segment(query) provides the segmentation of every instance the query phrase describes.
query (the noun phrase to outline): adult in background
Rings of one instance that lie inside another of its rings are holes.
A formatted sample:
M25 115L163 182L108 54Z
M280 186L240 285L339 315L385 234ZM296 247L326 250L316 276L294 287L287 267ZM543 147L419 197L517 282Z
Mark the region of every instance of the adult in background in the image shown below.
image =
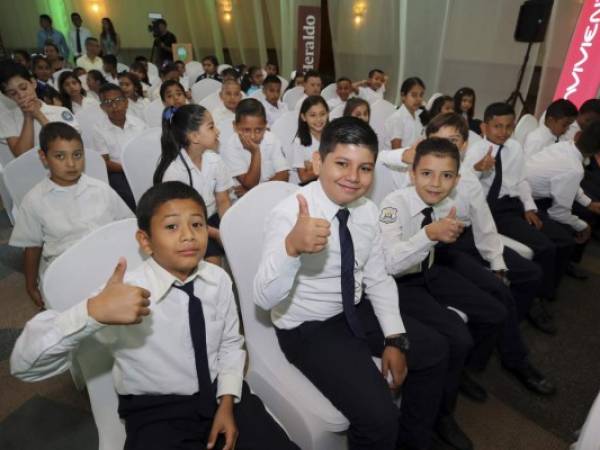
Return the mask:
M167 22L163 19L157 19L156 23L158 34L155 39L154 44L154 48L156 52L155 59L158 66L161 67L166 63L173 61L172 48L172 44L176 43L177 39L174 34L167 30Z
M62 33L59 31L52 28L52 20L50 16L46 14L39 15L39 21L41 28L37 33L37 48L40 53L43 53L44 47L47 41L54 43L59 49L62 56L66 58L69 53L69 48Z
M73 54L73 60L75 63L78 58L84 54L85 46L85 42L88 37L92 37L90 31L86 28L82 26L83 21L79 13L73 12L71 15L71 20L73 27L69 34L69 42L71 50Z
M110 18L106 17L101 20L102 30L100 37L102 51L103 56L110 55L117 56L120 48L120 40L119 36L116 32L113 24Z

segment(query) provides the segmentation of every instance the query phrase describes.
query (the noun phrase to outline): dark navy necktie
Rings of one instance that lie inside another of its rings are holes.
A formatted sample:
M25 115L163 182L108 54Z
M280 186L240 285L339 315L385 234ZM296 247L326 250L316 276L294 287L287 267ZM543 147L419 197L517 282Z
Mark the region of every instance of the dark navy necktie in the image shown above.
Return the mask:
M423 228L432 223L432 218L433 208L431 207L425 207L421 212L424 216L423 220L421 224L421 228ZM421 271L424 272L428 270L429 268L430 253L429 252L427 256L421 263Z
M211 380L208 362L205 321L203 311L202 304L199 298L194 295L194 281L191 281L182 286L174 285L172 286L183 291L187 294L189 298L188 311L190 328L195 358L199 389L198 390L201 396L209 401L215 402L213 385Z
M492 183L488 192L487 199L488 204L494 204L498 200L502 184L502 165L501 152L503 148L503 145L500 145L497 152L495 159L495 174Z
M76 29L76 40L77 54L80 55L82 51L82 48L80 38L80 29L78 26Z
M339 233L341 257L341 288L344 314L350 328L355 336L362 338L365 336L355 304L355 280L354 276L355 260L354 250L352 238L347 224L350 213L349 210L344 208L339 210L336 215L339 222Z

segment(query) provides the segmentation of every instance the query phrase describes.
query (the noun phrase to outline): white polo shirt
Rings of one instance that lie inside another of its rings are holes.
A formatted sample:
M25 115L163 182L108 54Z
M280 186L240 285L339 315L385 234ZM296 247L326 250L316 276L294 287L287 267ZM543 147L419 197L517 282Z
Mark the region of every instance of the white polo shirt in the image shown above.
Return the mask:
M83 68L87 71L93 70L97 70L102 71L103 69L103 63L102 58L98 56L92 61L86 54L81 55L76 61L76 65Z
M263 105L265 107L267 119L268 126L271 127L275 122L279 118L285 113L288 112L287 104L279 100L277 106L275 106L270 103L265 99L261 99L260 101Z
M120 163L123 150L130 141L141 134L147 127L146 123L128 111L126 116L126 120L123 128L117 127L105 116L101 122L94 127L93 136L94 145L95 149L103 155L109 155L109 160Z

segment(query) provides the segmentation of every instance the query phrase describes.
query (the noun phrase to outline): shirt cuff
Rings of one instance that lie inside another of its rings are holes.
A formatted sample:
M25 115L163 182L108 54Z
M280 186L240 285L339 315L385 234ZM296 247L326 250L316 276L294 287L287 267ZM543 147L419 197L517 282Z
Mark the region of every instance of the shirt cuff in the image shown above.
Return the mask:
M500 255L495 258L493 258L490 262L489 260L490 265L490 269L493 271L504 271L508 270L502 255Z
M434 241L429 238L424 227L417 232L411 239L411 241L415 246L417 251L430 251L437 243L437 241Z
M300 268L301 264L300 256L296 257L293 257L287 254L287 251L285 245L285 238L279 251L273 252L273 267L279 268L280 272L280 276L295 276Z
M532 200L524 202L523 201L525 211L532 211L537 212L538 210L538 209L534 201Z
M400 315L397 317L391 317L390 315L386 315L381 317L377 317L378 321L383 333L384 337L393 335L407 333Z
M99 323L88 314L87 305L88 300L86 299L58 315L56 319L56 324L66 337L85 329L89 335L106 326L106 325Z
M405 169L409 167L402 159L404 152L410 148L408 147L403 148L383 151L377 156L382 160L383 164L387 166L396 168Z
M579 219L574 223L573 228L578 232L580 232L587 228L588 226L587 222Z
M579 194L578 194L576 199L579 204L585 207L587 207L592 203L592 199L584 193L582 192Z
M243 378L236 374L230 373L222 373L218 375L217 386L217 402L220 403L220 397L224 395L233 395L235 403L239 403L241 399L242 392Z

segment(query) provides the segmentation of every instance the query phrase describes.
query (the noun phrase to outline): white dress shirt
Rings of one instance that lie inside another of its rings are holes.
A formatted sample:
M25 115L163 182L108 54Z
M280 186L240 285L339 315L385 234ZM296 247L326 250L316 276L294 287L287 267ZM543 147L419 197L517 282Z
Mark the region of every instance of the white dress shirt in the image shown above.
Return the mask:
M103 71L103 61L101 57L97 56L92 60L88 55L84 53L83 55L76 59L76 63L77 67L82 67L88 72L92 70L96 70Z
M74 56L78 57L85 52L85 42L87 38L91 37L91 33L88 29L84 27L80 27L79 40L81 50L79 53L77 50L77 35L76 28L71 29L69 33L69 46Z
M523 204L525 211L538 211L531 194L531 189L525 177L525 157L521 146L518 141L509 138L504 145L501 154L502 166L503 170L502 177L502 184L500 189L499 198L506 196L519 198ZM498 151L499 145L492 143L486 139L482 140L469 147L463 164L468 167L471 168L485 156L488 151L490 146L492 147L492 155L495 159ZM493 167L492 169L486 172L478 172L473 170L473 172L479 179L483 188L483 191L486 198L495 176L495 171Z
M372 104L379 100L383 99L385 91L385 85L383 85L376 91L371 88L367 86L360 86L358 89L358 97L362 98Z
M387 119L384 126L385 146L391 146L391 141L395 139L401 139L403 148L412 146L417 139L422 136L424 128L420 118L421 110L416 111L414 117L408 110L404 104Z
M39 314L29 321L17 342L11 356L11 374L27 381L41 380L68 370L71 364L71 354L85 338L92 336L108 347L115 359L112 373L116 391L123 395L162 395L167 394L192 395L199 390L194 350L190 330L188 310L189 297L186 293L171 286L181 282L151 258L125 275L125 283L150 290L150 314L138 325L106 325L99 323L88 315L87 299L63 312L49 310ZM217 396L232 395L239 401L241 395L245 357L243 338L239 333L238 315L229 276L219 267L201 260L197 270L185 281L194 280L194 293L201 300L205 320L208 363L211 379L218 378Z
M145 122L144 110L150 105L150 101L147 98L140 97L135 101L128 99L128 111L135 116Z
M100 123L94 126L93 134L93 138L95 149L103 155L108 154L110 160L119 163L121 162L121 156L124 149L131 140L143 133L147 126L145 122L130 112L127 112L125 124L123 128L118 127L111 122L106 114Z
M572 205L581 189L580 184L584 175L583 156L573 142L559 142L548 147L533 156L527 161L526 168L527 179L531 187L534 198L539 199L550 198L554 201L548 211L549 216L556 221L570 226L576 231L582 231L588 226L586 222L580 219L572 213Z
M180 181L189 185L191 176L192 185L202 197L206 204L208 218L217 212L217 206L215 196L215 192L226 192L233 186L232 179L222 159L218 154L211 150L206 150L202 156L202 169L198 168L193 162L189 156L187 151L181 149L180 156L173 160L165 172L162 181Z
M287 104L279 100L277 106L273 105L265 99L261 99L260 101L265 108L267 119L268 126L271 127L279 117L280 118L284 113L288 112Z
M232 123L235 121L235 113L227 108L222 103L212 110L211 113L214 123L218 124L226 121Z
M87 96L84 96L81 104L75 103L77 102L72 102L72 109L74 114L75 114L85 108L90 106L99 105L99 102L95 99L91 97Z
M305 186L276 206L265 220L266 228L262 257L254 283L255 304L265 309L270 309L273 323L280 329L292 329L307 321L323 321L343 312L341 285L341 253L339 237L339 223L335 215L341 207L330 200L318 180ZM352 236L355 255L355 303L359 303L363 290L371 302L385 336L406 332L400 315L397 289L393 279L386 274L383 259L381 235L377 224L378 208L369 200L364 197L346 206L350 212L348 227ZM331 231L326 248L316 254L303 254L298 257L290 257L285 250L285 239L295 224L298 216L298 206L297 193L302 194L307 201L311 217L328 220L331 224Z
M538 127L527 135L525 141L523 148L525 153L525 159L527 160L540 151L558 141L558 139L545 124L540 124Z
M19 138L23 126L24 118L23 114L20 108L15 108L4 112L0 118L0 138L5 139L13 137ZM80 127L76 119L71 111L64 107L51 105L41 102L40 112L47 118L49 122L63 122L69 124L80 132ZM39 134L42 127L40 123L35 119L33 120L34 128L34 147L39 147Z
M567 130L559 139L559 141L563 141L567 142L570 141L574 141L576 133L582 130L577 120L576 120L572 122L570 126Z
M383 252L385 256L385 266L388 273L393 276L401 276L421 272L421 263L428 258L430 267L434 258L434 247L438 242L430 240L421 224L425 216L421 213L425 208L429 207L418 195L413 185L393 192L382 201L380 208L379 225L382 233L383 245ZM449 197L433 206L432 222L446 217L454 203Z
M76 242L97 228L114 221L133 217L133 213L111 187L105 183L83 174L74 186L63 187L46 178L37 184L27 193L19 207L9 245L17 247L42 247L40 266L41 275L49 263Z
M289 164L283 152L282 145L278 138L271 131L266 131L260 144L261 162L261 173L259 182L264 182L270 180L276 173L289 170ZM224 147L220 150L220 154L230 173L234 178L247 173L251 162L251 155L249 151L244 149L237 133L234 133L228 140ZM236 178L233 183L238 185L239 183Z

